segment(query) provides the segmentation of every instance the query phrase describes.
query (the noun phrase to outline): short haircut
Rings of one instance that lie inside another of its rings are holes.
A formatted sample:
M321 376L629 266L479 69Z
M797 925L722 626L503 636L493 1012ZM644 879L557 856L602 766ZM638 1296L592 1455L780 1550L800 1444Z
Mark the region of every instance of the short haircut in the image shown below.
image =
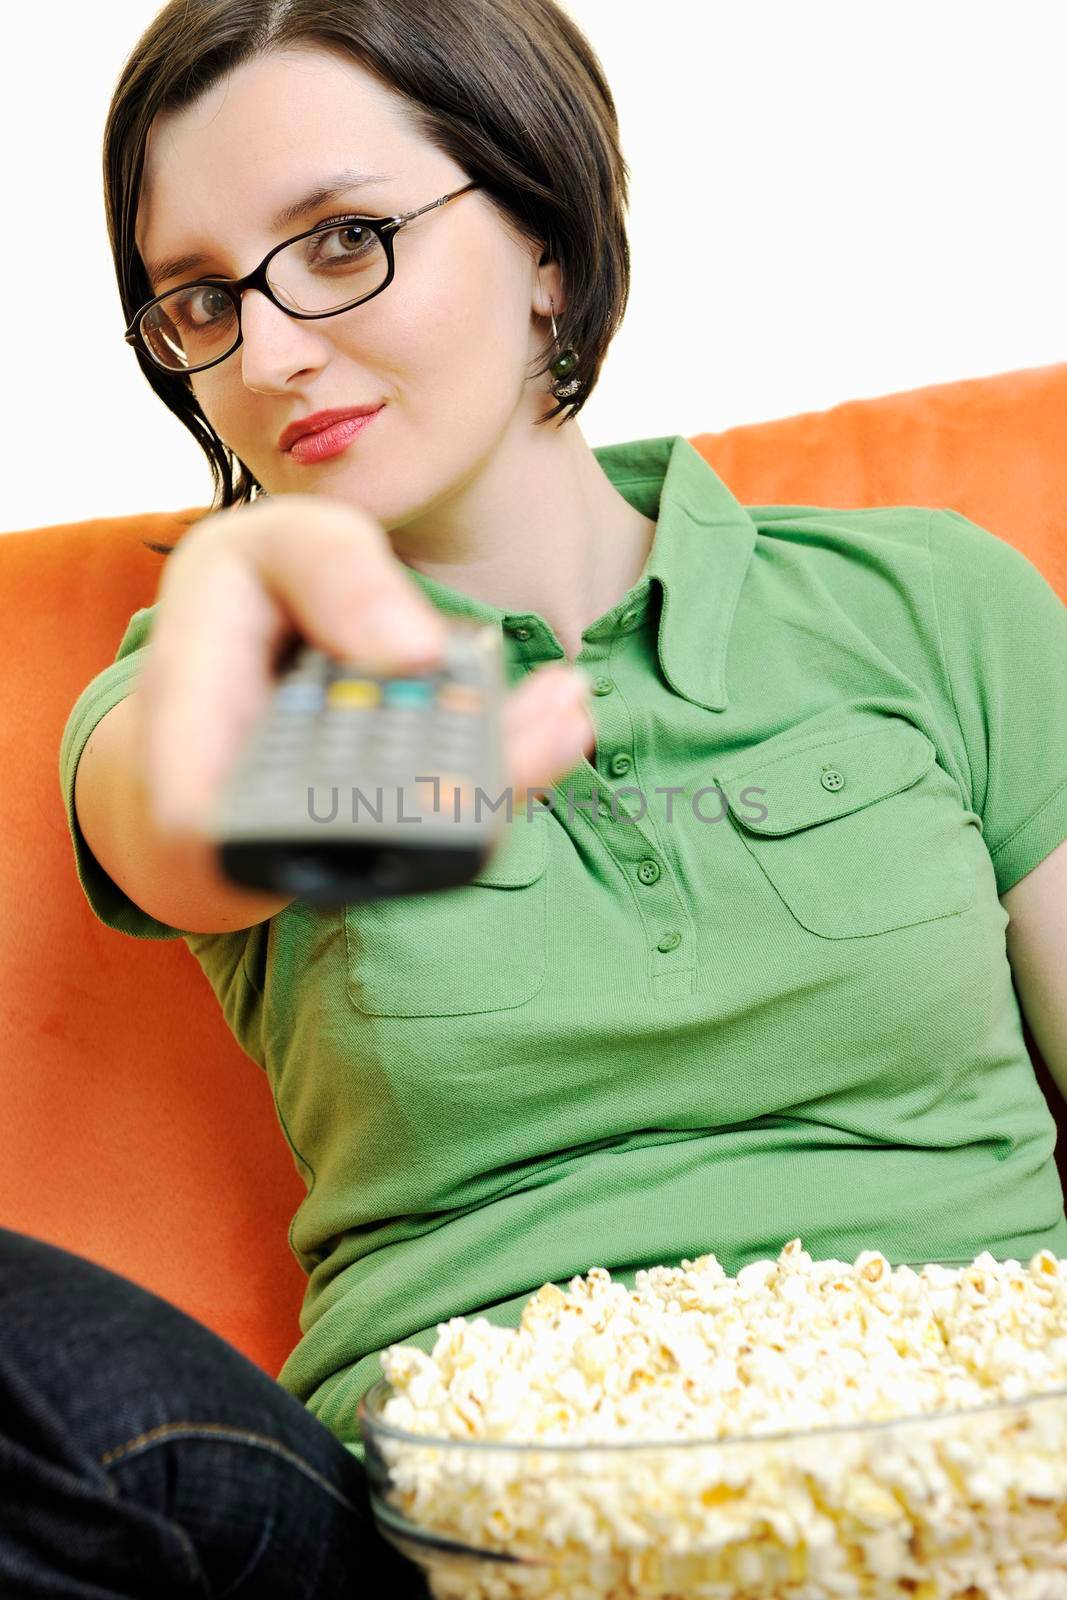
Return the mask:
M514 236L544 245L543 261L557 261L566 291L558 319L559 346L549 342L529 377L544 375L563 351L577 350L579 390L538 420L577 414L595 387L605 353L623 318L629 294L630 260L625 224L629 170L620 150L616 109L599 60L575 22L551 0L169 0L132 48L118 78L105 122L103 165L107 227L126 321L154 294L134 238L147 139L156 115L183 110L242 64L290 49L319 48L353 60L402 97L401 111L414 131L451 157L482 190ZM245 464L216 436L184 375L166 373L137 353L146 378L165 404L188 428L208 458L214 484L212 511L246 503L263 490Z

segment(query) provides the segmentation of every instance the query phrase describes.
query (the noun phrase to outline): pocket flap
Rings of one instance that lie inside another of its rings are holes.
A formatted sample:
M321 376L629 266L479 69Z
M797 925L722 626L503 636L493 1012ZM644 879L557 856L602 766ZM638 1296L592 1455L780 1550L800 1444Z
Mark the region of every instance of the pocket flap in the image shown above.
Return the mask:
M734 817L746 830L763 835L782 835L848 814L914 785L929 769L937 755L933 742L915 725L898 718L886 720L884 726L851 734L825 732L817 739L774 756L764 753L762 759L741 769L719 769L714 776Z
M543 873L545 866L545 823L543 815L536 811L529 819L523 805L514 809L511 821L503 820L502 834L489 859L473 879L472 883L501 887L520 887L535 882Z

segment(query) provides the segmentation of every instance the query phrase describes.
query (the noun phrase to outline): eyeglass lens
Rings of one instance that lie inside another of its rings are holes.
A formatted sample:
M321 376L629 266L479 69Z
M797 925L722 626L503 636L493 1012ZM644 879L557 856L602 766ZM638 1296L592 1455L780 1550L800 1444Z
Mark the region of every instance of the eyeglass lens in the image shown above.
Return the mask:
M387 276L388 262L382 242L372 230L357 223L345 223L322 230L287 246L271 260L267 275L269 284L283 306L305 312L321 313L349 307L379 289ZM233 299L221 285L202 283L175 290L150 307L140 320L140 333L157 361L171 370L184 371L222 359L238 342L238 320Z

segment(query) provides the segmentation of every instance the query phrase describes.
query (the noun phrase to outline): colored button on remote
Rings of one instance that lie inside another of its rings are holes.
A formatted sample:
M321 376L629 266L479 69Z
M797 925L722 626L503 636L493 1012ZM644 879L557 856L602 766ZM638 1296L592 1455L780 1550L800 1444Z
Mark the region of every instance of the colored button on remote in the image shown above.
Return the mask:
M434 695L433 686L425 681L417 679L394 679L384 684L383 699L386 706L420 706L432 703Z
M331 707L373 707L379 703L381 696L380 685L368 680L339 678L331 684L327 694L327 704Z

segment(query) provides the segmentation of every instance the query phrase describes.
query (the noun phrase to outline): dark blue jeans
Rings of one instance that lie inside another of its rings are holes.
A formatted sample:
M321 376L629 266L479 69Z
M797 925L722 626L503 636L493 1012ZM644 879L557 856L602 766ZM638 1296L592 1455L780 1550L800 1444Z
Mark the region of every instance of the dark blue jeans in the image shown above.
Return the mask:
M174 1305L94 1262L21 1233L0 1228L0 1596L92 1600L186 1600L342 1600L385 1593L392 1600L415 1600L428 1594L422 1573L380 1537L372 1521L364 1468L325 1426L244 1354Z

